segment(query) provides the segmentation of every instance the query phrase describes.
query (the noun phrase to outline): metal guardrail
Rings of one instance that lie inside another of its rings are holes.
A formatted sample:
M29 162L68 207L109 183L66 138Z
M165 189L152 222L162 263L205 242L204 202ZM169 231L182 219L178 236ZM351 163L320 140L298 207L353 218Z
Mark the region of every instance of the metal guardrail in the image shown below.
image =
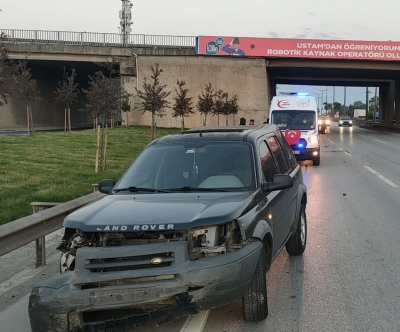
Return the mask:
M362 127L375 128L379 128L391 130L400 131L400 125L394 124L385 124L377 122L375 122L371 120L366 120L360 121L360 119L357 123L358 126Z
M33 214L16 220L1 226L0 227L0 257L27 244L36 241L36 255L37 259L36 266L45 264L44 254L45 250L44 237L49 234L61 228L64 219L67 215L85 205L95 201L105 196L105 195L97 191L65 203L41 203L47 204L49 208L37 212ZM39 204L31 203L34 207Z
M123 35L116 33L75 32L67 31L24 30L8 29L0 29L0 31L7 36L6 42L13 43L26 43L49 44L72 45L98 46L119 47L149 47L172 48L194 48L196 43L196 36L179 36L159 35L129 34L126 39L126 44L123 40Z

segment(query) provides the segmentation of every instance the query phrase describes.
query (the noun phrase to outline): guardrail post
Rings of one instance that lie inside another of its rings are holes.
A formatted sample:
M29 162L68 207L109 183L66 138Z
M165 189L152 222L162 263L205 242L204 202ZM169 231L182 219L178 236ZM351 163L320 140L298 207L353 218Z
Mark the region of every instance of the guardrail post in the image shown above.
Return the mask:
M46 251L45 240L45 236L41 237L36 240L36 259L35 266L36 268L45 266L46 264ZM33 213L36 213L45 209L53 207L61 203L45 202L32 202L31 205L33 209Z

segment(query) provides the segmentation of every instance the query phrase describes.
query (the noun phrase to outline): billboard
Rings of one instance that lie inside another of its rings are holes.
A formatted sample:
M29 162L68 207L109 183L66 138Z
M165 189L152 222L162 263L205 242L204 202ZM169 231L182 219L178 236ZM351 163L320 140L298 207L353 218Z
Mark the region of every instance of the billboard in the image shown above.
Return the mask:
M200 55L226 56L245 57L263 57L288 58L333 59L361 60L400 61L400 42L384 41L357 41L335 40L299 39L265 38L218 36L200 36L196 38L196 53Z

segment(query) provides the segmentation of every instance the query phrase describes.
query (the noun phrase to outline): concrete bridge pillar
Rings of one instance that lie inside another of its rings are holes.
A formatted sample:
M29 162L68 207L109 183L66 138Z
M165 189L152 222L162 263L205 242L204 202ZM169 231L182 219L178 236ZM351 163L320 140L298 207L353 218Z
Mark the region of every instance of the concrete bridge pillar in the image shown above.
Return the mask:
M380 116L379 123L384 124L392 124L392 120L394 119L395 109L395 82L384 83L380 88L380 95L379 104Z
M395 108L394 119L396 120L396 124L399 125L400 125L400 79L397 79L395 82Z

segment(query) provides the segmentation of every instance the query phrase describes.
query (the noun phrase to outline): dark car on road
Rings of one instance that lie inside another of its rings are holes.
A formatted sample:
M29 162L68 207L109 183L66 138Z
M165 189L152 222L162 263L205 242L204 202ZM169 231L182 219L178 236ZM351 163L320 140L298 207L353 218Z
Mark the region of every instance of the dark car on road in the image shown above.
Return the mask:
M352 119L351 121L350 117L340 117L338 123L339 127L346 126L350 126L351 128L352 124Z
M319 132L322 134L326 134L324 133L329 132L330 126L330 122L331 124L330 118L326 116L322 116L318 118L318 126Z
M245 321L264 320L268 314L267 289L267 274L273 261L284 247L290 255L301 255L306 248L307 230L306 217L307 189L303 182L302 172L287 141L275 125L264 124L255 126L219 127L203 127L159 138L148 145L131 164L118 181L107 179L98 182L99 191L106 194L103 198L68 215L64 221L65 234L58 248L61 252L60 273L34 287L29 298L29 313L32 331L120 331L142 325L151 320L158 325L241 299Z

